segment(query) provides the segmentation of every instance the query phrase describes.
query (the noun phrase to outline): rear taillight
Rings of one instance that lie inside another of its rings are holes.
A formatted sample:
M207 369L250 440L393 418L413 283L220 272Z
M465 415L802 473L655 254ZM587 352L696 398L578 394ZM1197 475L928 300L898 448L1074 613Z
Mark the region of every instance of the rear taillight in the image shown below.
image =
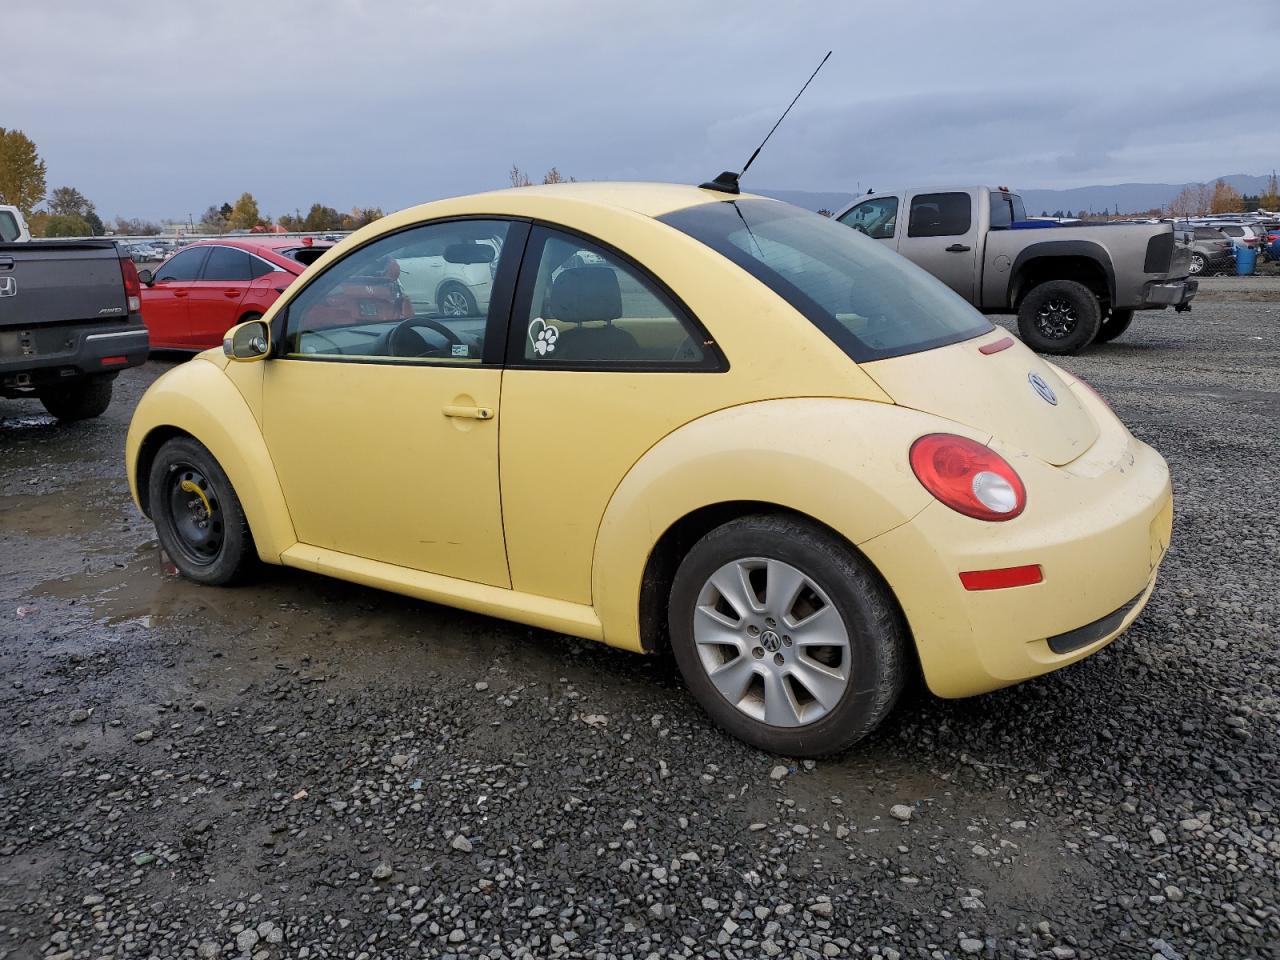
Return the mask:
M120 262L123 281L127 302L128 313L133 314L140 312L140 301L141 285L135 262L129 257L121 257Z
M952 509L972 518L990 521L1006 521L1018 516L1025 509L1026 499L1025 489L1016 471L998 454L981 443L956 435L939 433L922 436L913 443L909 455L911 467L920 483L937 499Z

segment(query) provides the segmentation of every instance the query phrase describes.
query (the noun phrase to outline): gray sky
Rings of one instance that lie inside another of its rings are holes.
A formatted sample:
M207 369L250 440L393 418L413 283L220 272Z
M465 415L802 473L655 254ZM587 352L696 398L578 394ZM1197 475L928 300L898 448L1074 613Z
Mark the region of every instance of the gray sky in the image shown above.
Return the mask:
M834 56L747 175L745 187L836 191L959 180L1049 188L1132 181L1177 182L1280 168L1280 96L1275 67L1280 51L1280 1L1239 0L1235 3L1003 0L796 3L557 0L542 2L343 0L206 0L162 3L127 0L4 0L5 53L0 64L0 125L25 130L48 164L48 185L81 188L104 216L183 217L250 190L272 216L321 201L340 209L375 204L389 211L437 197L504 186L513 161L537 177L551 165L579 178L698 181L741 165L828 48Z

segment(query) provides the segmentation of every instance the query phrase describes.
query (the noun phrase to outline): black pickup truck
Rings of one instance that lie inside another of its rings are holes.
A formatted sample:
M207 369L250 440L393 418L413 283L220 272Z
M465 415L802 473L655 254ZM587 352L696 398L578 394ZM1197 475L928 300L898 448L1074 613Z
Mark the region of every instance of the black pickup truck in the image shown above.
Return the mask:
M52 240L0 243L0 398L37 397L51 414L62 420L79 420L101 415L110 403L113 381L120 370L145 362L149 349L148 333L141 320L140 286L135 264L112 240Z

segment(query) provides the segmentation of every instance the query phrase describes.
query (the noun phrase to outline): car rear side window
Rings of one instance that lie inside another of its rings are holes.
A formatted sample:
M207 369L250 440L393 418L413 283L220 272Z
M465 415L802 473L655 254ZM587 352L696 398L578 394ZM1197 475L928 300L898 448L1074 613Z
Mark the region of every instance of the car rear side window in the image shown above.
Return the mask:
M512 329L508 354L509 362L539 368L610 369L696 369L718 366L707 345L707 338L676 303L650 277L618 255L578 236L540 227L531 236L522 273L517 308L522 311Z
M155 282L170 281L193 281L199 278L201 267L210 248L201 246L181 251L160 266L155 276Z
M206 281L249 281L252 277L252 273L249 254L241 250L214 245L210 250L209 258L205 266L202 279Z
M908 237L929 237L956 236L968 233L972 222L972 204L970 194L962 192L946 192L916 195L912 198L908 228Z
M764 198L701 204L657 218L708 246L766 285L827 335L854 360L861 362L914 353L978 336L993 329L992 324L950 288L893 251L828 218ZM779 340L778 349L785 349L785 340Z

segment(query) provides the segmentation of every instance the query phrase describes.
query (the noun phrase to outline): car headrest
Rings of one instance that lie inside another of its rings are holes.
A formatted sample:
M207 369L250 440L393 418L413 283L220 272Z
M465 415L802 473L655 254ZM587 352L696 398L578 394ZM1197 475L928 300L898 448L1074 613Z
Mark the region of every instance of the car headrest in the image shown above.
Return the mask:
M608 266L591 265L566 268L555 278L551 290L549 311L554 319L575 324L600 321L611 321L622 316L621 294L616 272Z

